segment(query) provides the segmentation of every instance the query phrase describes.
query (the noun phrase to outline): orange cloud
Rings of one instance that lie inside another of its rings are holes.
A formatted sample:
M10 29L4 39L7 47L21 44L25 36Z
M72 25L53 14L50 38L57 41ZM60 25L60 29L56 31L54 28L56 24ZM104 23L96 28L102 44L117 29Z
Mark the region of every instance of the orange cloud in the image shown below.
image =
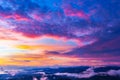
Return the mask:
M92 65L90 66L97 65L109 64L100 60L89 58L83 58L73 57L60 55L56 55L42 54L20 54L16 55L18 54L4 58L3 57L1 58L0 59L0 65L11 65L26 66L52 66L56 65L67 66L77 65L75 66L86 65L90 65L88 66ZM117 64L116 62L115 64Z
M58 45L16 45L18 46L14 46L19 49L30 50L37 50L37 49L41 50L45 51L43 50L49 50L47 51L52 50L66 50L74 47L71 46L63 45L64 46L60 45L62 46Z
M68 51L77 46L67 44L68 39L61 37L53 36L51 35L41 36L37 38L32 38L34 39L25 36L20 33L18 33L9 29L4 27L0 27L0 59L0 65L11 65L28 66L45 66L62 65L68 65L66 66L73 65L85 65L89 64L90 65L103 64L100 60L94 59L78 58L79 57L65 56L64 54L62 55L52 54L48 54L44 52L47 51ZM42 39L51 39L51 37L54 41L58 41L57 43L57 44L48 44L40 42L36 42ZM75 43L77 43L81 45L82 47L83 43L74 39L69 39L71 40ZM58 42L59 42L60 42L59 45ZM2 49L3 48L5 49ZM26 64L28 65L25 65Z
M71 61L76 62L74 61L79 61L79 59L78 58L74 58L59 56L51 56L46 54L46 55L32 54L26 55L28 54L24 55L15 55L10 57L4 58L0 58L0 65L12 65L27 66L45 66L60 65L72 65ZM26 64L28 65L25 65Z

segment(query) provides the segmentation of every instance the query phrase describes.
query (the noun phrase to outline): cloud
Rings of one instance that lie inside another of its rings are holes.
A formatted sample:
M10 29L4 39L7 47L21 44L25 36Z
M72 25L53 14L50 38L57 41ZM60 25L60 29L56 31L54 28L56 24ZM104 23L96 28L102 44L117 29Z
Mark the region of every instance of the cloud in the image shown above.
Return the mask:
M101 25L101 21L104 21L110 18L105 16L107 15L107 14L111 16L113 13L108 13L106 10L110 11L110 9L105 6L105 11L104 8L101 6L104 5L100 2L97 2L93 0L92 2L88 1L66 1L58 0L60 1L47 1L49 0L41 1L43 0L36 1L30 0L26 2L26 0L24 1L16 1L18 0L10 1L9 0L5 1L2 0L1 3L1 18L6 20L10 22L10 24L15 25L16 25L15 29L14 30L18 32L22 33L26 36L31 37L35 37L48 34L57 36L61 37L74 38L84 38L80 36L82 34L80 33L76 34L78 35L74 35L74 31L79 30L76 32L80 32L85 30L91 28L92 34L86 31L88 37L92 37L94 33L95 34L98 33L98 36L93 36L99 38L100 37L101 31L97 31L95 29L98 25L100 29L100 30L104 30L108 28L107 23L110 23L108 22L103 22L106 23ZM116 16L114 15L113 19L117 19L115 18L118 14L117 13L118 10L115 9L114 12L115 14L116 12ZM112 3L114 9L117 5L115 6L110 0L109 4L106 5L110 6ZM5 3L6 1L7 5L5 7ZM97 18L100 20L93 20ZM89 2L89 5L87 5L87 2ZM86 20L86 18L89 18L89 20ZM12 7L15 6L16 6L16 8ZM101 12L101 14L98 13ZM76 17L76 18L74 17L75 15ZM95 22L98 21L100 22ZM94 15L93 13L94 11ZM62 26L62 30L61 28ZM93 31L94 29L95 31ZM102 33L104 33L105 31ZM22 5L19 5L20 4ZM92 6L89 6L90 5ZM104 27L105 26L107 27Z
M96 75L96 74L93 69L89 68L87 70L82 73L55 73L55 75L60 76L62 76L73 77L78 78L89 78L95 75Z
M88 78L98 75L99 76L103 75L116 76L120 76L120 70L110 70L106 72L94 72L94 69L96 68L91 67L89 68L85 71L84 71L81 73L56 73L53 75L62 76L72 77L79 78Z
M58 53L57 51L49 51L48 54L64 55L69 56L73 56L81 58L81 57L83 58L99 61L99 60L102 61L107 65L109 65L113 63L115 65L119 65L119 59L120 55L119 57L120 48L119 50L120 46L118 45L120 37L119 39L119 37L115 37L117 38L110 40L112 39L105 41L98 41L88 45L83 46L78 48L79 47L75 48L71 49L71 50L66 52L62 52L62 51Z
M113 32L116 31L110 28L112 27L117 28L119 28L115 25L119 23L119 22L118 18L115 17L119 15L117 9L114 9L114 11L112 11L106 6L104 8L101 6L105 5L100 2L97 2L94 0L90 2L91 1L61 1L63 0L51 1L46 0L44 1L40 0L34 1L35 0L30 0L26 2L26 0L24 1L16 1L18 0L10 1L9 0L5 1L2 0L0 4L1 8L0 15L1 13L1 19L5 21L7 21L13 26L15 26L13 30L20 33L24 34L24 36L31 37L31 38L40 36L45 35L49 35L61 37L70 38L75 38L79 40L83 40L90 39L89 41L99 39L99 37L104 37L104 35L108 35L107 39L111 34L109 32ZM112 5L112 9L117 7L119 5L113 5L118 2L116 0L113 4L112 1L103 1L106 2L104 3L109 6ZM112 16L114 17L111 20L110 16ZM5 3L7 3L6 7L5 4ZM15 6L16 6L16 8L12 7ZM109 3L107 4L105 3L107 2ZM108 21L109 19L110 18L110 21ZM108 15L108 16L105 15L109 14ZM115 15L113 16L114 13ZM115 22L114 24L112 23ZM86 19L87 17L87 21Z
M109 74L107 75L114 76L120 76L120 70L111 70L107 72Z
M102 0L98 1L94 0L90 1L86 0L82 1L83 0L78 0L74 1L74 0L69 1L63 0L28 0L30 1L24 0L11 0L13 1L7 0L0 0L0 42L5 49L7 45L8 51L2 50L0 49L1 54L2 53L7 53L7 55L16 54L25 54L29 53L34 54L43 54L54 55L58 57L66 56L70 57L79 58L79 59L84 58L83 62L85 61L86 63L85 59L91 60L94 64L102 64L102 62L106 64L120 64L118 61L119 57L120 47L118 44L120 39L119 37L120 33L120 29L119 25L120 21L119 10L119 1L107 0L106 1ZM80 61L78 61L74 63L78 63ZM44 38L42 37L45 36ZM51 45L53 46L48 46ZM101 63L96 63L99 62Z
M25 71L21 69L5 69L2 67L1 66L0 73L1 74L9 74L10 76L14 76L19 73Z

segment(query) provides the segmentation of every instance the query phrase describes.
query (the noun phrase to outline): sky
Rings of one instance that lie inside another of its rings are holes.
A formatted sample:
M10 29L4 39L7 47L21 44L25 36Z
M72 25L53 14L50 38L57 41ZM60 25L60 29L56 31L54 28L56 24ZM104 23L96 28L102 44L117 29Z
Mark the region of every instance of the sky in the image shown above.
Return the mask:
M81 66L86 65L90 66L105 65L120 65L120 9L120 0L0 0L0 65L4 65L27 66Z

